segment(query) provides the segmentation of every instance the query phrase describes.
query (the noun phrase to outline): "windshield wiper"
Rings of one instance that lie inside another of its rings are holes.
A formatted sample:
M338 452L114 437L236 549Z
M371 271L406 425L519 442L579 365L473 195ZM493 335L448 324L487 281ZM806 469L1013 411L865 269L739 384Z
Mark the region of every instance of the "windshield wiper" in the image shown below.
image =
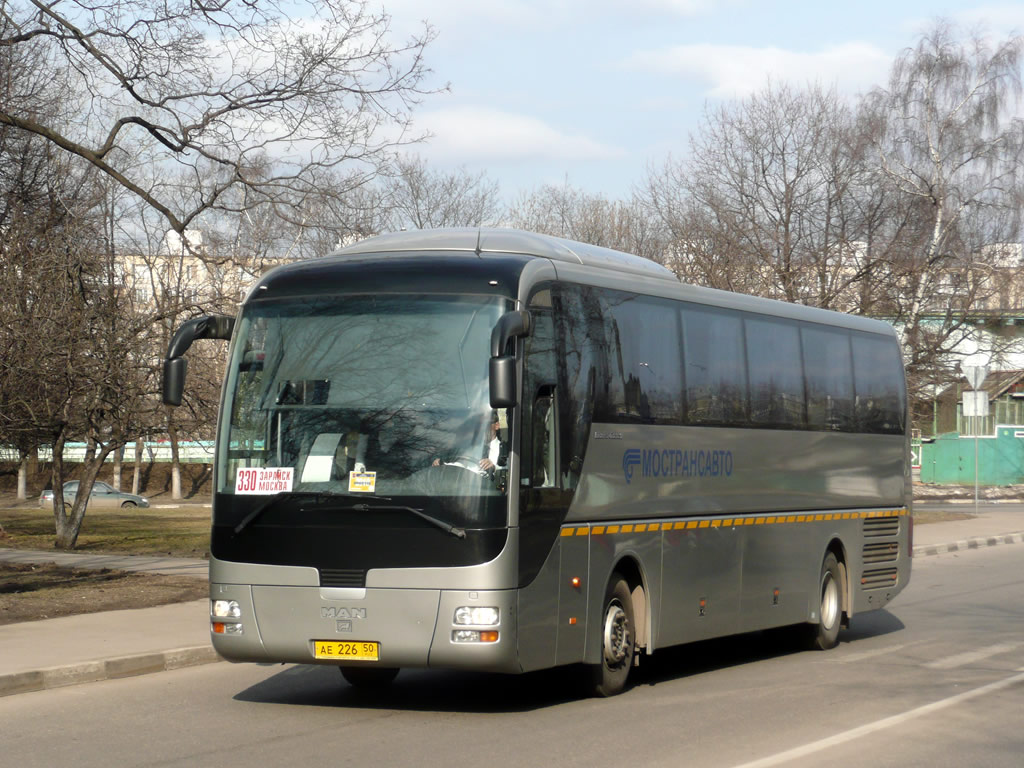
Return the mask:
M272 496L253 510L234 527L234 535L239 534L265 512L280 502L297 499L309 499L320 505L337 498L346 497L346 495L328 491L285 491ZM465 529L454 526L426 513L421 509L400 505L373 505L362 503L342 506L336 504L335 508L363 512L380 510L385 511L407 511L458 538L466 538ZM383 500L391 501L390 497L374 497Z
M421 509L400 505L381 505L377 506L363 503L349 506L343 508L361 512L376 511L406 511L413 514L446 532L461 539L466 537L466 533L464 529L454 526L426 513Z
M270 497L244 517L234 528L234 535L237 535L269 509L281 502L296 499L314 499L318 504L329 499L344 495L328 491L282 491Z

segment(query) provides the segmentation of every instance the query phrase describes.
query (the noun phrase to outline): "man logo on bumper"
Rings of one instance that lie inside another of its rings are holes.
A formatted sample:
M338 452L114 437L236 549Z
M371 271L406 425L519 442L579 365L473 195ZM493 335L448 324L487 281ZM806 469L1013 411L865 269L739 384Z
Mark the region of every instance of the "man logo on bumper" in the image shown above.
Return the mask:
M357 619L364 619L368 616L365 608L327 607L321 606L321 618L348 619L346 620Z

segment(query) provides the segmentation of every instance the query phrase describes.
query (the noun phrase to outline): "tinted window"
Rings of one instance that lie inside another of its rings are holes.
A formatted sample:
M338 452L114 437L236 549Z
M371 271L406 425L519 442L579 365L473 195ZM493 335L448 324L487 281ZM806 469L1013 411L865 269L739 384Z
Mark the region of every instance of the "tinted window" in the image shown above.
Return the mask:
M795 324L749 316L744 320L750 394L750 416L753 424L784 428L803 428L806 424L804 409L804 387L799 332Z
M865 432L900 434L904 431L904 382L899 348L895 340L857 335L852 338L856 415L859 430Z
M591 423L595 420L603 421L614 417L608 401L609 380L604 319L599 301L593 288L571 285L556 286L554 299L555 304L557 357L559 367L558 387L567 394L566 407L560 414L560 418L567 428L562 430L564 466L574 465L584 457Z
M809 428L836 431L854 431L855 425L853 406L853 383L849 337L845 333L828 329L804 327L801 332L807 399L807 415Z
M673 303L619 292L609 292L603 298L606 314L610 319L608 338L608 352L611 381L609 391L611 405L621 420L651 423L679 423L681 417L682 397L679 318Z
M687 307L683 311L687 421L691 423L728 425L748 422L747 387L742 322L737 314Z

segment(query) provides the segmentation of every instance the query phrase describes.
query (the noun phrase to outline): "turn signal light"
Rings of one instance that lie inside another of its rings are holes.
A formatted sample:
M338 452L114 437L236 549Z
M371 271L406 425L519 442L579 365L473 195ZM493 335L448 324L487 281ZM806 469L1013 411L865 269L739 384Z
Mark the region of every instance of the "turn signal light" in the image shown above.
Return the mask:
M489 630L484 631L474 630L455 630L452 634L452 642L457 643L494 643L498 641L499 635L499 631Z

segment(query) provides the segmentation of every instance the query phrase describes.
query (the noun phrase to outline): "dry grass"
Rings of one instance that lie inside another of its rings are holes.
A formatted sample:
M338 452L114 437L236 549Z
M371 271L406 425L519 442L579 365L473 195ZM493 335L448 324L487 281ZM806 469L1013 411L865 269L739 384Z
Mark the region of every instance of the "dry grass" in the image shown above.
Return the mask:
M201 558L207 556L210 524L210 508L202 505L186 505L175 509L142 509L129 512L118 509L87 511L75 550L87 553L113 553ZM45 550L54 548L55 526L52 511L34 506L25 506L0 508L0 527L7 533L0 541L0 545L13 548Z
M0 564L0 625L112 610L141 608L199 599L209 595L206 580L184 576L132 573L110 569L86 570L61 567L51 564Z

